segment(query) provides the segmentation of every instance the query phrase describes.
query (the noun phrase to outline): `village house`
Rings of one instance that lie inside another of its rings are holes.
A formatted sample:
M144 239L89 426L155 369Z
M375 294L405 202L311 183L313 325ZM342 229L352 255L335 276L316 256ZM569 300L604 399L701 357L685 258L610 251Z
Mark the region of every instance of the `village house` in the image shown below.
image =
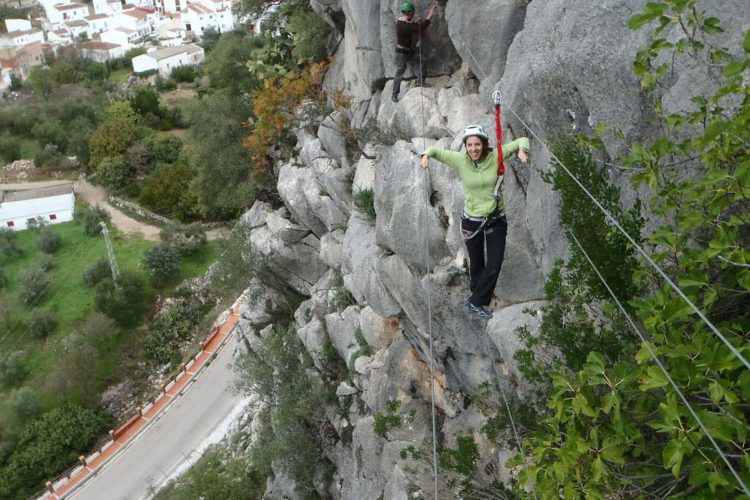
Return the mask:
M94 34L103 32L112 28L116 27L114 18L106 14L96 14L85 17L85 21L88 23L89 29L89 34L92 38Z
M190 44L176 47L169 47L152 51L148 53L134 57L132 61L133 69L134 73L142 73L155 70L163 77L168 77L174 68L186 65L197 65L202 63L205 59L205 53L203 48L194 44Z
M20 47L37 42L42 43L45 41L42 30L34 29L29 30L19 31L10 31L7 33L0 36L0 46L5 47L13 46Z
M113 16L120 13L123 9L120 0L93 0L93 6L95 15L100 15Z
M4 69L9 69L10 73L14 74L22 80L27 79L33 67L44 65L44 55L43 44L37 41L21 47L15 46L0 47L0 66Z
M159 19L158 13L156 11L139 8L129 10L125 10L118 15L118 20L121 27L133 30L138 33L138 38L141 38L154 32Z
M121 46L123 50L123 53L132 48L132 45L139 37L138 33L134 30L122 27L111 29L100 33L99 36L100 41Z
M45 187L38 187L26 189L12 189L6 190L0 189L0 227L18 231L39 225L39 221L50 224L54 224L73 220L75 197L72 182L62 182Z
M103 63L109 60L124 56L125 51L121 45L94 40L96 41L91 41L83 42L80 44L82 57Z
M46 8L47 19L50 25L54 28L58 28L67 21L83 20L90 15L89 8L85 4L72 3L68 4L62 3L57 3Z
M203 36L204 31L209 28L213 28L222 33L230 31L234 28L234 20L231 9L231 2L226 0L207 0L204 2L189 2L186 12L182 14L182 19L186 30L191 32L198 37Z

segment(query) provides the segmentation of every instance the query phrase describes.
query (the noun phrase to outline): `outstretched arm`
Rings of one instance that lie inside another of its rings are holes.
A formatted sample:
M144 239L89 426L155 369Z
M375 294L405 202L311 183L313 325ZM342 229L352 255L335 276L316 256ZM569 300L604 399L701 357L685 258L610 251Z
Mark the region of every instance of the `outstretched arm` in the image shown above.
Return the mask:
M429 147L421 154L420 165L423 169L428 167L429 158L433 158L447 165L452 168L457 169L464 160L465 155L463 153L431 147Z

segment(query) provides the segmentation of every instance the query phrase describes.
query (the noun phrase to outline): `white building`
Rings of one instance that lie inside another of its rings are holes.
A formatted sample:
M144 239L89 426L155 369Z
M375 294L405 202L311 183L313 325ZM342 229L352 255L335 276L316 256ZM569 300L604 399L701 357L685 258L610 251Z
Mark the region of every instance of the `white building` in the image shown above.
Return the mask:
M90 41L81 43L81 53L84 58L90 59L99 62L105 62L109 60L124 56L125 51L122 46L115 44L99 41Z
M194 44L190 44L176 47L168 47L137 56L132 59L133 71L139 73L156 70L162 77L168 77L174 68L186 65L197 65L202 63L205 59L205 54L203 48Z
M73 38L71 34L66 28L61 28L56 30L50 31L47 32L47 39L50 44L59 45L68 45L73 43Z
M93 0L94 13L98 15L100 14L105 15L115 15L119 13L123 10L120 0Z
M121 46L126 51L132 48L132 44L139 38L138 32L130 29L120 27L103 32L99 34L100 41Z
M25 19L6 19L5 22L7 32L22 31L32 31L32 26L31 22Z
M74 39L78 39L83 33L87 38L91 38L90 25L86 20L76 19L77 20L66 21L64 25Z
M93 37L94 34L103 32L116 27L115 23L115 19L111 16L106 14L97 14L86 17L85 20L88 24L89 28L89 34Z
M11 46L22 47L36 42L45 43L44 34L41 30L36 30L32 29L27 31L15 31L9 32L0 36L0 46L7 47Z
M46 8L47 19L52 26L57 27L67 21L79 20L83 20L90 14L87 6L82 4L74 3L66 4L62 3L58 3Z
M182 14L182 20L187 31L191 31L196 35L200 37L206 29L213 28L222 33L230 31L234 28L234 20L231 8L231 2L224 0L207 0L204 2L193 2L189 3L186 12Z
M145 9L138 8L127 10L120 13L117 17L120 26L137 32L139 38L149 35L155 31L159 16L157 12Z
M23 230L37 224L40 219L47 223L54 224L73 220L75 197L72 182L65 182L59 184L22 190L0 190L0 227L16 230Z

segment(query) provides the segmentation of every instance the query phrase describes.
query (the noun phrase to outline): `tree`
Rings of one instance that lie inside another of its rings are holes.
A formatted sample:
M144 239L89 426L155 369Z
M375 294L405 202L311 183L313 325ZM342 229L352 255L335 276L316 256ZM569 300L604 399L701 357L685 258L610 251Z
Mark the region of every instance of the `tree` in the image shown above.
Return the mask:
M53 88L54 82L50 68L34 67L31 71L28 78L28 83L35 93L42 96L45 101L48 100Z
M126 163L122 155L102 158L96 169L97 181L112 191L117 192L129 184L132 178L133 172L132 168Z
M198 214L195 200L189 188L194 175L193 171L185 162L178 162L173 164L160 165L145 179L141 185L139 201L142 205L159 213L182 220L190 220Z
M93 207L89 206L85 206L77 209L74 213L74 219L80 223L83 223L85 232L90 236L97 236L101 231L100 222L110 222L111 217L107 211L98 204Z
M0 267L0 289L4 289L7 284L8 280L7 275L4 268Z
M108 118L94 131L89 142L89 149L90 163L96 166L106 157L115 157L121 155L138 139L143 136L143 131L139 125L138 115L133 109L128 102L119 102L110 106L107 110Z
M107 259L102 259L87 267L84 271L82 277L85 284L90 287L94 287L103 280L111 277L111 269Z
M107 429L112 423L105 414L70 404L65 404L27 423L21 431L17 445L4 467L0 469L0 498L26 498L39 489L39 484L75 463L79 455L86 452Z
M7 163L13 162L21 157L21 147L20 142L16 139L9 137L4 136L0 138L0 158Z
M58 250L62 242L62 237L59 232L54 231L50 226L46 225L40 228L37 241L37 246L40 251L49 254L53 253Z
M244 209L251 206L260 188L250 174L252 161L248 152L243 146L244 130L243 124L247 118L248 110L239 98L222 92L201 97L188 111L193 126L190 130L190 163L195 173L190 189L197 199L200 212L206 218L234 218ZM266 181L271 184L272 178Z
M57 318L52 314L43 312L35 309L31 316L27 322L27 328L32 337L39 339L47 337L53 332L57 325Z
M147 302L147 295L146 284L141 275L130 271L122 271L117 287L111 279L104 279L97 285L95 303L96 308L114 320L119 326L132 326L138 323L146 310Z
M50 67L51 77L53 81L59 85L66 84L73 84L78 82L81 80L82 76L72 64L68 62L58 62Z
M21 78L13 72L10 77L10 90L13 91L17 92L23 89L23 82Z
M238 96L249 92L260 84L258 78L251 73L245 64L252 59L257 45L255 41L243 32L234 31L224 34L218 41L213 49L207 56L204 71L209 78L210 86L219 89L224 89L232 96Z
M182 65L174 68L171 73L170 77L178 83L191 83L195 80L196 76L196 70L194 66L190 65Z
M52 286L52 280L41 267L34 267L20 272L18 280L19 282L18 299L27 305L41 302L47 295Z
M149 86L150 87L142 87L136 90L135 94L129 101L132 108L134 110L143 117L147 116L149 113L156 116L161 116L160 99L159 94Z
M24 423L29 421L38 416L42 413L42 408L35 392L31 387L22 387L13 391L9 397L7 404L15 421L19 423Z
M49 144L56 145L59 151L64 151L67 146L66 132L58 121L50 120L41 120L34 125L31 131L32 135L39 143L43 147Z
M154 163L164 163L169 164L177 162L180 156L184 143L179 137L168 133L155 133L145 137L142 142L153 156Z
M26 365L27 355L26 351L13 351L1 356L0 357L0 385L12 385L17 384L23 380L28 375L29 371Z
M11 257L15 255L22 254L23 250L18 246L17 239L17 234L13 231L4 227L0 229L0 252L7 257Z
M292 35L294 46L292 50L292 56L298 61L307 61L318 62L323 60L327 57L326 45L326 41L330 32L330 28L310 7L295 9L290 16L287 28Z
M85 76L87 80L92 81L105 81L109 76L109 71L106 64L92 61L87 64L85 71Z
M180 250L177 246L170 243L161 243L146 250L144 254L142 262L144 267L151 276L154 287L160 287L179 275L181 269L182 261Z
M132 171L137 175L147 175L153 168L153 154L145 144L141 141L135 143L126 150L124 156L125 162Z
M200 222L186 225L170 225L161 230L160 235L160 239L164 242L172 244L177 247L182 255L191 255L201 251L207 245L207 236Z

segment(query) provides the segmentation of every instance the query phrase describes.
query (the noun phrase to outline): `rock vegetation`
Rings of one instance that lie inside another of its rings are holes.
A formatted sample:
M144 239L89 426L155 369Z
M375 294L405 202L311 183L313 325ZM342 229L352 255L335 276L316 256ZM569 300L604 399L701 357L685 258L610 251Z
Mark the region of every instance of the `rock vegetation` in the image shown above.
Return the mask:
M636 50L644 44L646 33L629 31L626 19L644 3L640 0L489 0L482 2L451 0L430 26L423 48L428 57L430 88L414 88L412 81L404 80L400 102L388 100L392 72L394 1L316 0L311 4L326 22L338 29L341 40L325 84L328 89L343 89L354 99L350 109L325 118L318 128L306 127L297 131L299 156L278 167L278 191L286 207L275 211L260 201L243 217L250 230L248 244L287 272L291 287L307 298L294 314L297 334L319 370L326 364L325 346L329 342L351 375L335 392L347 409L345 421L334 424L342 437L327 453L335 469L333 480L319 492L322 497L405 499L420 491L431 496L432 477L427 458L413 459L414 449L430 457L432 393L430 367L434 366L434 403L440 415L437 431L446 446L465 434L474 436L488 474L484 481L514 476L504 465L514 446L501 450L483 438L480 429L487 419L467 397L495 379L496 370L507 393L523 399L533 389L524 383L512 356L521 346L514 329L524 325L533 332L541 320L536 312L544 305L544 282L556 259L567 256L567 242L557 220L559 199L540 175L548 168L550 153L542 143L568 131L592 132L600 123L618 126L629 140L647 140L656 133L648 120L650 105L631 69ZM465 251L458 233L463 199L457 174L435 163L426 172L417 167L419 151L432 144L458 149L462 127L473 122L495 129L488 93L501 88L506 103L505 128L507 136L532 135L532 159L527 178L508 177L504 190L509 222L508 247L489 323L465 315L462 306L467 287ZM722 19L728 21L727 44L741 40L742 20L750 19L750 4L743 0L704 3L707 10L721 9ZM359 131L374 124L395 142L367 144L367 156L351 157L344 127ZM250 307L244 314L242 332L251 347L272 314ZM679 99L686 80L711 86L711 79L677 75L663 91L668 105L676 109L692 105ZM358 189L373 189L376 218L371 222L355 210L351 196ZM401 422L380 435L373 430L379 415L397 414ZM334 298L345 291L352 302L339 309ZM278 476L273 490L295 495ZM356 332L365 340L369 354L360 355ZM614 155L619 143L605 138L605 147ZM429 1L418 0L418 12L426 12ZM261 298L266 307L278 301L270 295ZM398 411L389 413L393 401L398 401Z

